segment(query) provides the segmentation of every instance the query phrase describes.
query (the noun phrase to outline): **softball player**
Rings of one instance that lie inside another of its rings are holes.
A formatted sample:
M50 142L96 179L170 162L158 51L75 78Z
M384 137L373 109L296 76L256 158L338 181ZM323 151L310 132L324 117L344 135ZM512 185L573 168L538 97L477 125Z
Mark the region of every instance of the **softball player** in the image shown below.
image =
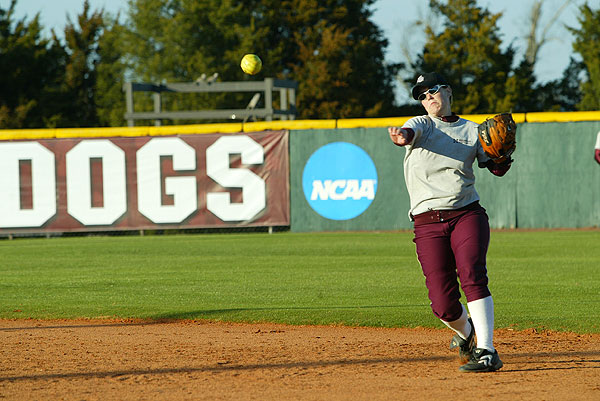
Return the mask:
M452 89L443 77L435 72L420 75L412 89L413 98L420 101L428 114L409 119L402 128L389 126L388 131L393 143L406 149L404 160L404 170L406 186L410 197L409 217L413 221L417 256L424 274L433 313L446 325L456 333L452 339L450 349L458 349L462 364L458 370L465 372L488 372L500 369L503 365L493 344L494 308L492 297L488 287L486 257L490 236L490 230L486 211L479 203L479 197L474 186L473 164L477 159L479 167L486 167L495 175L502 176L509 170L511 160L501 164L495 164L484 154L478 139L477 124L459 117L451 111ZM459 281L467 300L467 309L460 301Z

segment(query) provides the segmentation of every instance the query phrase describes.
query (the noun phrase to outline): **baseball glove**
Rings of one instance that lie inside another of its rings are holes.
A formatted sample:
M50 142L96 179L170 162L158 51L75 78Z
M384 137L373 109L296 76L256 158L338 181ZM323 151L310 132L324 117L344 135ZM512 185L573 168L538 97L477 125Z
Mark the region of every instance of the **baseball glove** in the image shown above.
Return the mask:
M478 126L478 137L484 151L494 163L501 163L509 159L516 147L516 125L510 113L502 113L486 120Z

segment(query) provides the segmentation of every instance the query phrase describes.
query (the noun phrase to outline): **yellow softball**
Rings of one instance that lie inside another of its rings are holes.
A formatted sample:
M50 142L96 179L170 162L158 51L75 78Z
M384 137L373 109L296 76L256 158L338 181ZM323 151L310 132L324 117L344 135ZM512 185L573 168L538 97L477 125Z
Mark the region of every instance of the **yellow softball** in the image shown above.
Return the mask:
M250 75L254 75L261 71L262 65L262 61L257 55L253 54L246 54L241 61L241 69L246 73Z

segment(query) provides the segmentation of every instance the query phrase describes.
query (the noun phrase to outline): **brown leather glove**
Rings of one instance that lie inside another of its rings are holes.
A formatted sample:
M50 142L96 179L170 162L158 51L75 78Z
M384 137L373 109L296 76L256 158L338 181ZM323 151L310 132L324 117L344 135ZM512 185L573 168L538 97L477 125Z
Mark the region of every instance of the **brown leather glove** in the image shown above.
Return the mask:
M479 140L485 153L496 163L501 163L512 158L509 158L516 148L516 131L517 127L510 113L503 113L495 116L493 118L487 119L479 125L478 130Z

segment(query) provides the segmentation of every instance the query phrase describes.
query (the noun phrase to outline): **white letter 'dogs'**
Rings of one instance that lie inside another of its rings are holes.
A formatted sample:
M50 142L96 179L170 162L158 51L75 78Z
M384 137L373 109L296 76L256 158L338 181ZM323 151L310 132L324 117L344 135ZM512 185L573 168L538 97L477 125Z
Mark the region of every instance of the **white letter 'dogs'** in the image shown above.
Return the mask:
M126 196L126 164L124 151L108 140L83 140L70 150L66 155L67 210L69 214L85 225L111 225L127 211ZM91 158L102 158L103 196L103 207L92 207L90 163Z
M54 154L44 146L36 142L17 142L0 144L0 228L19 227L40 227L56 214L56 191L55 158ZM21 160L31 160L32 197L33 209L21 209L20 200L20 177L19 164Z
M137 151L138 210L146 217L155 223L180 223L197 210L197 188L195 176L183 177L166 177L165 182L165 193L174 197L174 205L162 205L161 180L161 165L160 160L161 156L172 156L174 171L190 171L196 169L196 154L195 149L179 138L154 138Z
M241 154L241 164L262 164L264 160L264 148L248 136L225 136L220 138L206 150L207 175L220 185L226 188L242 188L243 203L232 203L230 192L207 192L207 209L223 221L243 221L252 219L266 207L266 185L264 180L249 170L240 168L230 169L229 155L234 154Z

